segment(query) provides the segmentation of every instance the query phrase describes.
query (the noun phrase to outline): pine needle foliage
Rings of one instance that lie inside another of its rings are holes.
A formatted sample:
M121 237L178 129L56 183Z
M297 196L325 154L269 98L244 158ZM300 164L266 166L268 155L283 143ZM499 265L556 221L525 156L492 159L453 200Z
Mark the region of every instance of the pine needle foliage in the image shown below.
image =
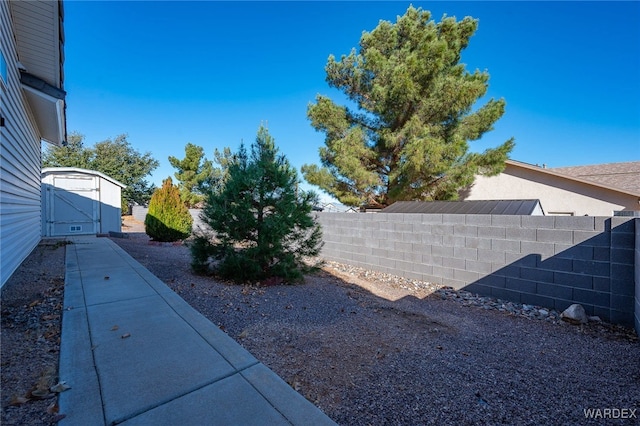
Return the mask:
M181 198L187 207L194 207L204 200L204 194L208 192L209 184L213 171L213 163L205 157L203 148L188 142L185 147L185 157L182 159L172 156L167 157L170 163L177 171L173 174L177 180Z
M240 282L276 282L293 283L302 281L304 274L319 266L308 261L318 255L322 244L320 226L312 216L312 207L317 201L316 194L297 190L299 182L296 170L291 166L284 156L279 154L273 139L265 128L260 126L255 143L250 146L250 152L242 145L229 161L226 179L221 189L210 194L205 204L202 218L215 233L215 239L200 234L191 245L192 266L197 273L209 271L211 258L217 261L214 269L221 277Z
M487 93L489 74L485 71L468 72L460 61L461 55L477 28L478 21L470 17L458 21L453 17L443 17L440 22L434 22L429 12L412 6L394 23L382 20L372 32L363 32L358 49L337 59L331 54L325 68L328 85L342 91L350 101L350 107L338 105L326 96L318 95L315 103L308 107L307 115L315 129L325 134L325 145L320 150L321 165L303 165L302 170L305 179L350 206L373 205L384 206L400 200L449 200L458 198L458 192L472 184L476 175L495 175L504 170L505 161L514 146L513 138L481 153L469 152L469 142L479 140L504 113L505 100L490 99L483 105L475 105Z
M192 222L192 218L187 208L182 201L180 197L180 191L173 183L170 177L163 181L162 187L157 189L152 196L149 205L149 209L145 219L145 231L154 241L168 242L172 242L186 239L191 234Z

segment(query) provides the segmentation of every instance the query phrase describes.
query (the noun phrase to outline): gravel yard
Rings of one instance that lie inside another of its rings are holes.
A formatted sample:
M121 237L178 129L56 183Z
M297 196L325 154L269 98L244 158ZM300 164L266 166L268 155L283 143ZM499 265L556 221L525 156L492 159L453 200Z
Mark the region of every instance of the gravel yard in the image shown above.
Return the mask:
M184 246L150 244L139 223L127 222L128 237L112 239L187 301L341 425L510 424L606 424L604 419L586 419L585 410L624 409L635 417L612 424L638 424L640 412L640 345L633 331L604 323L594 322L578 327L559 320L557 312L490 299L334 263L300 285L259 287L251 285L233 285L190 273L188 249ZM20 386L5 381L5 365L23 365L23 372L43 370L51 361L47 358L40 361L29 356L30 347L47 352L28 334L11 334L5 339L9 315L14 319L17 307L28 308L29 296L5 314L7 288L3 289L2 334L2 424L43 424L54 417L45 413L33 422L13 421L20 410L27 411L33 402L9 407L11 396ZM21 274L42 273L33 267ZM33 373L25 382L39 380ZM46 411L47 402L37 410Z
M588 421L583 410L610 408L640 410L640 345L633 331L603 323L574 326L559 320L558 313L437 288L430 285L332 263L317 275L308 277L303 285L262 287L222 283L210 277L195 276L190 272L188 248L181 246L151 246L143 233L131 233L128 239L112 239L184 298L190 304L241 344L338 423L347 425L490 424L602 424L602 419Z

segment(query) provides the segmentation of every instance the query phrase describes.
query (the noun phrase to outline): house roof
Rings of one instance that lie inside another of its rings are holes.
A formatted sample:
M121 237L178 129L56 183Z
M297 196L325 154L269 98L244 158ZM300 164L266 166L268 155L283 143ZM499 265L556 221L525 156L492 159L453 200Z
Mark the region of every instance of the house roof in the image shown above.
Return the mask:
M9 2L17 51L21 74L21 81L23 90L32 112L41 138L56 145L63 144L66 140L66 120L64 83L64 47L63 12L62 1L40 0L31 1L13 1Z
M580 178L609 186L626 190L636 193L640 193L640 160L633 162L627 162L565 167L552 168L553 171L574 177Z
M512 160L507 160L505 165L509 166L522 168L536 172L561 178L629 195L640 197L640 189L636 181L634 186L633 181L635 172L621 173L614 178L611 172L617 168L620 170L635 170L633 164L640 164L640 162L622 163L615 163L591 166L583 166L560 168L544 168L539 166ZM582 167L593 168L600 167L600 171L609 170L611 175L607 177L603 174L601 178L595 178L595 172L588 176L581 176L575 171L567 171L567 169L577 169ZM632 166L622 166L629 163Z
M470 200L468 201L398 201L383 209L380 213L413 213L436 214L481 214L504 215L530 215L537 210L541 211L540 200Z

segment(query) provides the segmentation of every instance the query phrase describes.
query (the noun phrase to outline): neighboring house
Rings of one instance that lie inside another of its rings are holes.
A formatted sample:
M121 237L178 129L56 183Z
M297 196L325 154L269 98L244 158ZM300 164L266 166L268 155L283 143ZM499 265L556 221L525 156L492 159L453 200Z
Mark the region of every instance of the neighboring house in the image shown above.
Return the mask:
M640 215L640 162L631 162L560 168L546 168L507 159L505 171L496 176L490 177L478 176L472 186L461 194L461 199L472 200L539 199L546 215L591 216Z
M319 211L336 213L351 212L355 212L359 211L355 208L344 205L338 202L322 202L313 209Z
M0 263L0 287L4 284L20 264L41 240L41 140L60 146L66 140L65 95L63 88L63 47L64 39L62 1L11 1L1 0L0 5Z

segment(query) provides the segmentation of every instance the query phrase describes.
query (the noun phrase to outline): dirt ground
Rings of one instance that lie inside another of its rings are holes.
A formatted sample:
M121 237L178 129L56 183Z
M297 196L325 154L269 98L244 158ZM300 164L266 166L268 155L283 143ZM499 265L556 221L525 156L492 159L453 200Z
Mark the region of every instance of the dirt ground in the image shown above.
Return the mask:
M1 320L0 324L1 342L0 350L1 368L1 394L2 410L0 421L1 425L42 425L55 424L62 416L57 411L56 394L48 390L57 383L61 329L61 321L64 284L64 272L65 244L60 240L43 240L33 251L3 287L1 297Z

